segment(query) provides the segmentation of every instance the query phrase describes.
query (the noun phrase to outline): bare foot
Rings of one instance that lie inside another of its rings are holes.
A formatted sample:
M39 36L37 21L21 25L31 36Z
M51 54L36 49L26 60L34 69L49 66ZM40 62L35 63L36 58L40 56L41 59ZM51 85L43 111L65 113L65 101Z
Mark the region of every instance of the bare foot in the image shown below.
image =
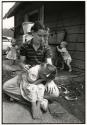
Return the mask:
M69 72L72 72L72 69L69 69Z
M64 67L61 67L60 70L64 70Z
M41 105L40 103L41 109L45 112L47 112L48 106L48 100L47 99L43 99L43 101L41 101Z
M36 105L35 101L33 104L32 102L32 113L33 119L41 119L42 117L42 113L40 108L40 104L38 102Z

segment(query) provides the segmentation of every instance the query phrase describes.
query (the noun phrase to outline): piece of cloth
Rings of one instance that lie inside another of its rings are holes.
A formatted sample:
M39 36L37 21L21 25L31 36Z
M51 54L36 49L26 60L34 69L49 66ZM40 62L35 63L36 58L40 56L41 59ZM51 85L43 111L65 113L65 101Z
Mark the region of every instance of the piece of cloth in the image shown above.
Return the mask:
M46 58L51 58L52 57L52 53L50 47L45 45L44 46L40 46L38 50L36 52L35 49L34 50L33 45L32 40L30 44L26 43L21 46L20 50L20 54L21 56L25 56L26 58L26 64L35 65L40 64L46 61Z

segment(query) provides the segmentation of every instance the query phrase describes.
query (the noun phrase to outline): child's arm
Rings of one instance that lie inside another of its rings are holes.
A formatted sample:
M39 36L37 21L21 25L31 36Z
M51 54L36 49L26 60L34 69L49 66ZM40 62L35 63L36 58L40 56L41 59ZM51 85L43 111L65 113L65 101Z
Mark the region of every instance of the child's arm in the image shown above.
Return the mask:
M62 52L62 48L61 50L57 45L57 50L60 52Z

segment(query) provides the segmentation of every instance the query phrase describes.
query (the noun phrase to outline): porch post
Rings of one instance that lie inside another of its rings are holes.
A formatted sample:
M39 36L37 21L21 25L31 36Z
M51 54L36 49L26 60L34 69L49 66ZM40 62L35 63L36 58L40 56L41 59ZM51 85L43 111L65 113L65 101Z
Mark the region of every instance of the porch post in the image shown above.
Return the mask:
M40 21L43 25L44 23L44 5L42 5L42 7L40 9Z
M28 22L28 15L26 13L24 17L24 22Z

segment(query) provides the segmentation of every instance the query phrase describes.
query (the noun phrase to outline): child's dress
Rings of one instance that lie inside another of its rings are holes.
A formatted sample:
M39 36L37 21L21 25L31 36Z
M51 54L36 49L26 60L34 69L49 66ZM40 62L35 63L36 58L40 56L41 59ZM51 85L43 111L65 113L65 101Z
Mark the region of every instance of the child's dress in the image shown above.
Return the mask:
M16 60L17 58L17 51L16 53L17 46L12 46L8 52L6 56L7 59Z
M62 48L61 50L61 54L64 60L64 61L69 60L70 60L71 63L72 59L69 53L66 48Z

